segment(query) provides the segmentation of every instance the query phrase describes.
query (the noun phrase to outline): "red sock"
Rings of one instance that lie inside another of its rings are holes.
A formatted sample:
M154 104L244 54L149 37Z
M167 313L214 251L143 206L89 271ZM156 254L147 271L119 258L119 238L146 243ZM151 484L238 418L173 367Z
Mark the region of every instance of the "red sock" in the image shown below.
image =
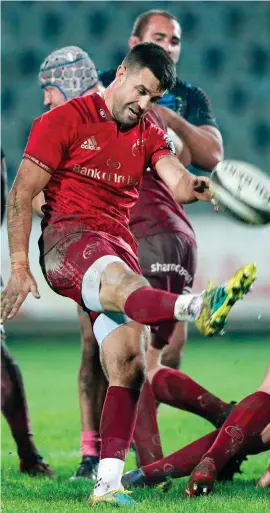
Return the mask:
M174 308L176 300L179 296L165 291L148 287L141 287L130 294L125 302L124 309L125 313L132 319L141 324L158 324L163 321L171 320L175 320L174 313Z
M214 424L218 416L226 411L229 405L210 393L205 389L195 382L187 375L177 370L168 368L161 368L155 375L152 382L152 387L154 395L157 401L181 409L194 413L208 420Z
M81 433L81 452L82 456L95 456L99 457L100 451L100 437L99 432L95 430L90 430L92 431L85 431Z
M141 392L139 400L138 413L133 436L140 465L138 466L147 465L162 458L163 458L161 443L158 429L156 409L156 404L151 385L148 380L145 383Z
M141 468L147 479L152 482L159 482L165 479L169 475L176 478L187 476L191 473L195 466L199 463L204 452L206 450L210 447L217 436L219 430L216 430L190 444L176 452L150 465L144 466Z
M270 420L270 395L264 392L259 391L243 399L232 411L220 430L219 434L212 446L204 456L214 459L217 470L218 471L238 452L246 445L250 443L253 437L261 433Z
M2 405L2 412L9 426L17 447L19 458L29 461L35 458L38 452L34 443L30 425L28 409L22 375L19 367L10 354L5 344L1 344L1 369L2 373L1 378L1 385L8 388L10 392Z
M117 458L125 461L130 442L133 435L137 412L138 400L140 392L138 390L115 386L110 386L107 391L102 413L100 425L101 447L100 459L109 458Z

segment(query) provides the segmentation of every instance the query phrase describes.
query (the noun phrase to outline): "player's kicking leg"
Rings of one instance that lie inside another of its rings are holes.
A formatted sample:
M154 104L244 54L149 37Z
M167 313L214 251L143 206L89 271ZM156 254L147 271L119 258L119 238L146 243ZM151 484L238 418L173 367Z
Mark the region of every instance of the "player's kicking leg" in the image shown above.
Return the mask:
M167 320L175 320L194 322L201 333L206 336L212 336L219 333L223 330L229 312L237 300L242 299L249 291L256 277L256 267L252 264L248 264L239 269L232 278L217 287L211 286L200 295L187 294L179 295L156 289L152 289L143 278L139 281L134 273L129 274L120 262L114 262L107 267L100 293L100 301L105 311L121 311L137 322L144 324L151 324L155 325ZM122 285L117 288L110 281L110 276L119 276ZM123 295L118 295L121 290Z
M84 479L96 481L100 450L100 442L99 427L100 419L107 388L107 381L102 370L99 357L99 347L93 333L91 321L88 313L84 311L81 307L78 307L78 318L81 335L82 351L81 361L78 378L79 398L81 418L81 461L79 467L71 478L71 480Z
M53 472L49 466L40 455L34 443L29 420L28 408L25 393L22 375L19 367L10 354L3 340L4 335L1 331L1 410L8 424L15 442L16 442L19 459L19 471L32 476L44 476L53 477Z
M191 497L203 494L208 494L213 491L217 475L224 467L228 461L243 449L247 455L250 447L252 453L254 450L254 443L258 444L258 439L270 421L270 373L268 373L258 391L242 400L234 409L223 425L214 443L204 455L199 463L194 469L192 473L186 490L186 494Z

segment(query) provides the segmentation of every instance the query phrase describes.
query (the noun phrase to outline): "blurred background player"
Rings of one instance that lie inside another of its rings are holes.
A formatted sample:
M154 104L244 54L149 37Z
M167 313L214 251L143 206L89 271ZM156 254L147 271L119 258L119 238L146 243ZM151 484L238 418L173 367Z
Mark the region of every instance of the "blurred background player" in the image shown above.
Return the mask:
M19 367L11 355L5 343L5 334L3 324L0 325L1 333L1 410L8 424L14 440L16 444L19 458L19 471L32 476L44 476L53 477L53 473L48 464L44 461L37 448L34 442L30 424L28 408L25 392L23 378ZM7 188L7 174L5 158L1 148L1 226L2 224L5 212ZM2 277L1 279L1 289L2 287Z
M82 363L79 372L78 380L81 421L81 446L82 460L79 474L86 474L89 479L95 479L97 474L100 446L99 425L102 408L107 388L107 382L100 364L99 355L99 348L93 333L91 321L88 314L78 305L77 309L82 345ZM40 67L39 82L44 94L44 105L50 109L54 108L63 104L69 99L76 97L89 95L104 90L104 88L99 80L95 65L86 52L77 46L68 46L56 50L46 57ZM43 191L33 200L32 205L35 212L41 217L43 216L42 207L45 202Z

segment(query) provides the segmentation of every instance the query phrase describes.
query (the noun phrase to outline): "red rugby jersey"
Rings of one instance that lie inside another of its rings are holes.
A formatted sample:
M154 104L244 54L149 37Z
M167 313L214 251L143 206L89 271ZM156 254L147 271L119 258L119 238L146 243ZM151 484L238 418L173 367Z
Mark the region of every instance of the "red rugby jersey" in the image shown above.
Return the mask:
M179 233L185 235L189 240L195 244L195 233L184 209L183 205L178 204L174 199L167 186L152 169L148 169L143 178L139 191L139 199L132 209L130 219L130 227L133 234L137 239L144 238L160 233ZM147 118L165 131L167 127L162 119L152 111L147 114Z
M174 156L167 134L147 119L143 119L129 130L122 130L112 118L101 96L96 93L88 96L76 98L42 115L34 121L24 155L49 173L51 177L44 191L46 202L42 224L45 252L49 251L61 238L68 234L86 230L102 231L109 239L110 235L118 238L127 248L136 252L137 245L129 227L130 210L138 199L138 190L144 171L149 165L155 168L156 161L165 156Z

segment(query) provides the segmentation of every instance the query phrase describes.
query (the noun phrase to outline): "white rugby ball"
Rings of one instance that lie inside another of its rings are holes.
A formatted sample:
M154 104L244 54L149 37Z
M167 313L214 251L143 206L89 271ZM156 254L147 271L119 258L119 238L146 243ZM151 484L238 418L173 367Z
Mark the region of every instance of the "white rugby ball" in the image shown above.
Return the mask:
M252 165L245 162L234 160L223 160L216 166L211 175L212 185L214 196L222 211L234 218L250 225L262 225L270 222L270 178L259 169Z

